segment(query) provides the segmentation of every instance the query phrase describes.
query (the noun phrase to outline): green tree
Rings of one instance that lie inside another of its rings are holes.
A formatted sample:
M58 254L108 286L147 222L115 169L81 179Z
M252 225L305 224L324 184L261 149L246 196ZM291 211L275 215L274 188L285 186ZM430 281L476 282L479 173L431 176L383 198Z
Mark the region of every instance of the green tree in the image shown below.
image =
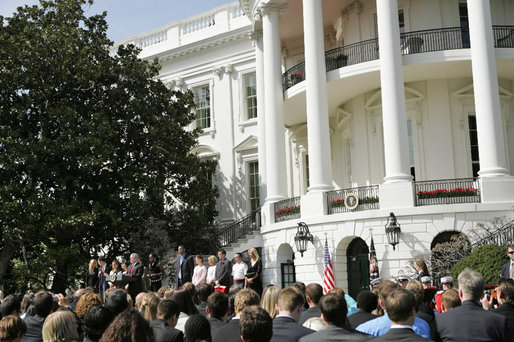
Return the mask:
M82 275L88 260L104 248L111 256L125 254L139 242L140 232L156 224L161 228L156 231L161 248L172 241L183 242L201 252L205 252L213 232L212 223L216 215L215 206L216 189L212 187L209 177L215 170L214 162L202 162L190 151L195 145L198 132L185 129L194 118L192 112L193 94L172 91L157 79L159 65L157 61L149 62L138 58L138 49L132 46L122 46L112 54L112 43L106 36L105 14L85 17L84 10L93 0L42 0L38 6L20 8L11 18L0 17L0 277L5 288L24 290L27 286L44 287L51 283L53 291L61 291ZM145 253L156 245L146 247Z
M451 271L451 275L456 279L458 278L458 274L466 268L469 268L479 273L483 276L485 283L490 285L497 284L499 279L502 266L508 259L505 247L494 245L485 245L475 248L471 254L458 262L454 265Z

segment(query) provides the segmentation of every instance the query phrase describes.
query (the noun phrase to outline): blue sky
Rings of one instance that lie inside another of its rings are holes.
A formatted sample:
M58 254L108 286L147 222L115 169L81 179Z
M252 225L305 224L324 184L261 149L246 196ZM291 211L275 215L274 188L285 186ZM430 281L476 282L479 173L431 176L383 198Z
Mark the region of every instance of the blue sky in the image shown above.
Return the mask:
M136 34L139 34L151 30L175 21L190 17L209 10L223 4L235 2L237 0L96 0L93 6L86 11L87 15L92 15L103 11L107 11L107 19L109 26L108 35L111 40L115 41L119 41ZM7 17L11 16L18 6L39 4L39 0L0 0L0 15Z

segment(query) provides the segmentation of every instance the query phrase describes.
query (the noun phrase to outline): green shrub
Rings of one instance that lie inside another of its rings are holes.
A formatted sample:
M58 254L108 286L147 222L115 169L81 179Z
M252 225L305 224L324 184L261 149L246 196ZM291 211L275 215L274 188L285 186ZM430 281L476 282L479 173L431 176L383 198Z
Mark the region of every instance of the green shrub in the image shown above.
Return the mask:
M509 258L507 256L505 247L494 245L485 245L477 248L467 257L464 258L455 264L451 270L452 277L457 280L458 274L466 268L466 267L480 273L483 277L486 284L497 284L500 276L502 265L507 262Z

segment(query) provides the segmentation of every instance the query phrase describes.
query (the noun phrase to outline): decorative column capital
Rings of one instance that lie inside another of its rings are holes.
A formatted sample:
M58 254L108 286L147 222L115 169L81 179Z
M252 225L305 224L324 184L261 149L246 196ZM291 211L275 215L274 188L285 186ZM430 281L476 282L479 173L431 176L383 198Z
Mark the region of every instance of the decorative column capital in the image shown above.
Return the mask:
M287 4L269 3L258 8L257 13L258 13L262 16L267 16L272 14L277 13L280 15L285 15L287 12Z
M252 41L252 45L255 47L259 41L261 41L263 36L262 31L263 30L256 30L258 31L249 32L248 34L248 38Z
M230 64L228 64L223 67L225 73L227 74L231 74L233 71L233 66Z
M223 69L222 67L218 67L217 68L213 68L213 70L212 71L214 75L220 78L221 78L222 72L223 74Z

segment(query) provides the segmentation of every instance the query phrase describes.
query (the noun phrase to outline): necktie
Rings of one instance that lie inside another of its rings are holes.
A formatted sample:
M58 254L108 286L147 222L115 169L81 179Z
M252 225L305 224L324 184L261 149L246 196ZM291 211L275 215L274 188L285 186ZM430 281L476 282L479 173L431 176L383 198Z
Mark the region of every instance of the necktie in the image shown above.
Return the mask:
M130 274L132 274L134 268L134 264L133 263L130 270Z

